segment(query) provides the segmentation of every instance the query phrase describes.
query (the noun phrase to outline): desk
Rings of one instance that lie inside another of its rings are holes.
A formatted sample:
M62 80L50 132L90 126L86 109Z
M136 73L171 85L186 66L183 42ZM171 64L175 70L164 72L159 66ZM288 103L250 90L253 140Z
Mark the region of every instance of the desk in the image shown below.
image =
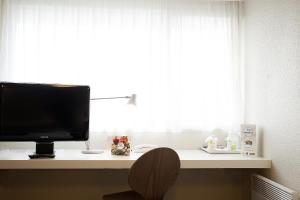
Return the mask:
M107 150L101 154L81 154L80 150L56 150L56 158L52 159L39 159L29 160L28 155L32 152L28 150L2 150L0 153L0 169L129 169L136 159L140 157L143 153L134 153L132 152L130 156L112 156L109 150ZM205 169L213 168L217 169L238 168L242 169L265 168L271 168L271 160L257 157L248 157L237 154L209 154L200 150L176 150L181 160L181 169Z
M107 193L128 190L127 178L129 169L136 159L142 155L141 153L131 153L129 157L121 156L112 156L108 149L102 154L81 154L80 150L62 150L56 149L56 159L40 159L30 160L27 155L33 152L29 150L4 150L0 151L0 187L1 199L6 199L39 200L42 196L44 200L63 200L67 199L78 200L86 199L95 200ZM189 199L195 199L195 196L201 194L201 198L208 200L220 199L243 200L250 200L250 174L259 169L271 167L271 160L263 158L249 157L233 154L209 154L200 150L177 150L181 161L181 170L176 184L166 199L176 200Z

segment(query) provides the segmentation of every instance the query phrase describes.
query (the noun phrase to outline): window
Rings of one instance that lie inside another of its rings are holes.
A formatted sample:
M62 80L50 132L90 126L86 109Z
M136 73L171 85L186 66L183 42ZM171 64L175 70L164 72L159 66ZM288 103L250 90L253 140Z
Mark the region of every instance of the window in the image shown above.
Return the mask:
M142 132L181 132L185 130L203 131L218 128L232 129L241 123L242 117L241 44L241 2L235 1L172 0L47 0L4 0L2 6L2 15L0 77L2 81L78 84L91 85L91 97L105 97L137 94L137 108L132 108L120 100L91 102L91 130L98 132L109 132L127 130Z

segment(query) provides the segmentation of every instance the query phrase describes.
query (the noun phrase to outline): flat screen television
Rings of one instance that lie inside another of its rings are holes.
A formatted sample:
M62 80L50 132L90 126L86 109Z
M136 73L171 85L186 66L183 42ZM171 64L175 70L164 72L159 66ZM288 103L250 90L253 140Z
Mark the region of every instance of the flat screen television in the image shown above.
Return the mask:
M84 141L88 140L89 134L89 124L90 90L89 86L62 85L56 84L46 84L12 83L0 82L0 141L31 141L36 142L36 150L35 154L29 156L32 158L41 157L54 157L54 141Z

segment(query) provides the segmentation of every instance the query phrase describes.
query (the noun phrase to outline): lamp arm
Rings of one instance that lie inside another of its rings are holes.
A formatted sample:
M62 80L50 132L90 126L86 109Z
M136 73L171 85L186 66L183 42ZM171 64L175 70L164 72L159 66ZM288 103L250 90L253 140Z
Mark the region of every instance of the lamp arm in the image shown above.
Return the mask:
M129 96L124 96L120 97L112 97L98 98L92 98L89 100L99 100L112 99L124 99L124 98L128 99L132 98Z

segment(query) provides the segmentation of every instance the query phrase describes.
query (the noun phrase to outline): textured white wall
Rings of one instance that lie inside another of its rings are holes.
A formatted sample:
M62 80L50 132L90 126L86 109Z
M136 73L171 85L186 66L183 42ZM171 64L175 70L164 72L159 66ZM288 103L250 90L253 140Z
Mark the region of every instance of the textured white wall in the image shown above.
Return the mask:
M273 162L272 168L269 172L270 177L276 181L284 185L295 189L300 193L300 0L246 0L245 12L246 14L246 63L246 121L249 123L255 123L261 127L262 139L262 151L263 155L271 158Z

